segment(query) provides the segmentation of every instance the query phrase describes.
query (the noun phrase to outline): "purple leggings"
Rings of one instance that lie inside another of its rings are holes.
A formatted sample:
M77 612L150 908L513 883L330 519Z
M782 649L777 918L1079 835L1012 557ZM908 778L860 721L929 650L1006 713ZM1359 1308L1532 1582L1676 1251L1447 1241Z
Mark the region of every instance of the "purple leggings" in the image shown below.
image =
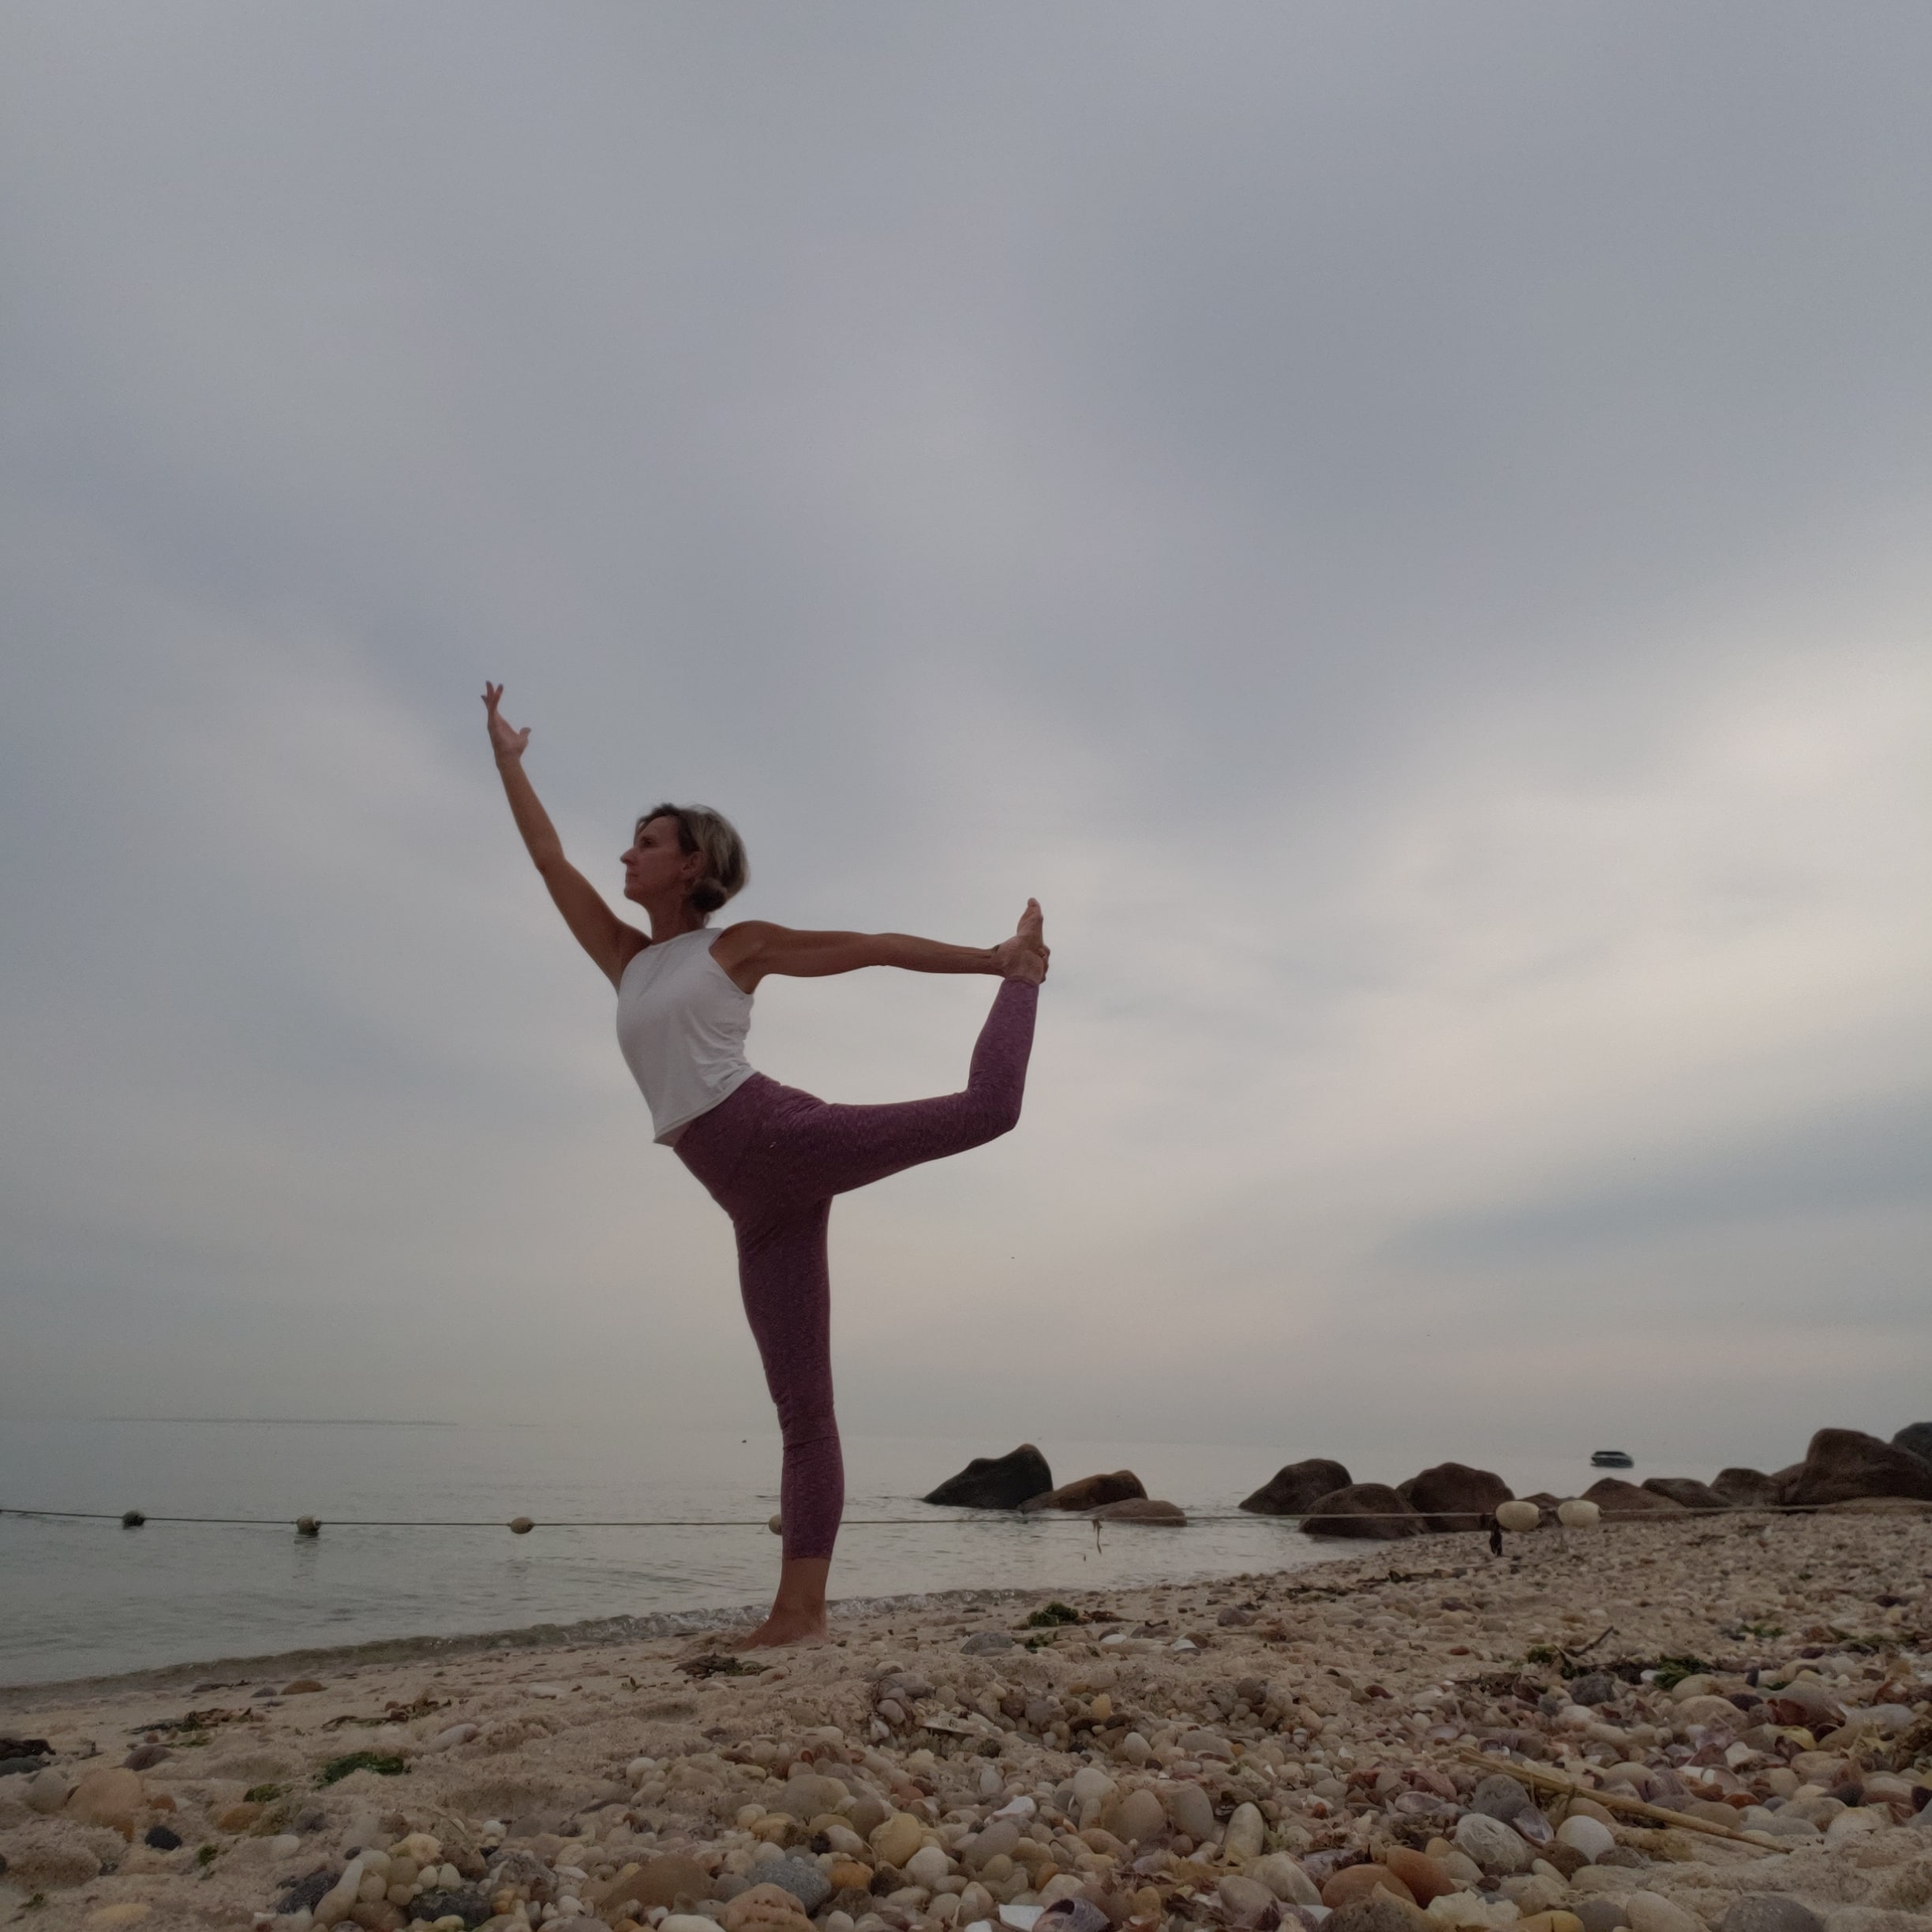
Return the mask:
M1024 981L1005 981L975 1046L965 1091L926 1100L871 1106L833 1105L757 1073L684 1129L676 1151L731 1218L736 1236L742 1296L780 1421L784 1447L781 1500L785 1558L829 1558L842 1513L844 1485L830 1367L827 1230L832 1198L913 1166L980 1145L1012 1129L1019 1119L1039 990Z

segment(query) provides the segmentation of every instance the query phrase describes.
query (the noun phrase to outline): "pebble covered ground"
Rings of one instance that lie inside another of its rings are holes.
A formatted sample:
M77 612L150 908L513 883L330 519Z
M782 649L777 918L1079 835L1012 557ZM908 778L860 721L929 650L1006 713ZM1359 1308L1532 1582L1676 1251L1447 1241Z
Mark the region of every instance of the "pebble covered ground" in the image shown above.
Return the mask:
M126 1926L607 1928L622 1932L925 1932L985 1922L990 1932L1176 1932L1185 1926L1426 1932L1520 1925L1528 1932L1926 1932L1932 1926L1932 1521L1919 1511L1645 1520L1511 1537L1497 1558L1481 1534L1445 1534L1309 1571L1053 1600L945 1601L834 1622L831 1644L735 1661L712 1638L486 1648L378 1663L348 1653L301 1678L197 1683L179 1675L0 1693L0 1919L52 1928Z

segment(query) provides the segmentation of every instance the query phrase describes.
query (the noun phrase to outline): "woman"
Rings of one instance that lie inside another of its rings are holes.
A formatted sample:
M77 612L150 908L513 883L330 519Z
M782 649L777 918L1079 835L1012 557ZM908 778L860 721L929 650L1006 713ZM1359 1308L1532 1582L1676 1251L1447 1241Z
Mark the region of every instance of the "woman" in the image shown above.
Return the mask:
M500 714L501 685L485 685L489 734L513 814L530 854L571 933L616 987L618 1042L650 1106L657 1141L671 1145L730 1217L736 1235L742 1296L780 1419L783 1442L781 1578L771 1613L739 1647L784 1645L826 1636L826 1576L843 1504L843 1473L830 1376L827 1224L832 1197L914 1165L979 1145L1013 1128L1019 1117L1039 983L1049 962L1038 902L1029 900L1014 936L990 949L966 948L904 935L797 931L756 920L710 932L708 917L743 888L749 874L742 842L725 819L703 807L660 805L643 815L623 856L624 895L648 914L649 935L616 917L597 889L571 863L521 765L530 732L513 729ZM973 1052L966 1090L937 1099L882 1106L832 1106L754 1072L743 1056L754 990L766 974L818 977L883 964L918 972L994 974L1004 980Z

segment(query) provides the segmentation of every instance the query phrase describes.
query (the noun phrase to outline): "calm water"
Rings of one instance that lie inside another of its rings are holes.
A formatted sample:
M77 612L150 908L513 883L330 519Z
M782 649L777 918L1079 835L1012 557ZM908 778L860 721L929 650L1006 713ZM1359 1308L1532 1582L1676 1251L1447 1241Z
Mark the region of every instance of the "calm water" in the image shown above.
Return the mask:
M376 1639L463 1634L616 1616L691 1612L769 1601L778 1545L763 1523L777 1507L775 1437L656 1436L645 1425L392 1425L0 1420L0 1507L275 1517L279 1526L241 1528L154 1523L130 1532L117 1523L0 1515L0 1685ZM1256 1447L1100 1442L1044 1443L1058 1479L1123 1466L1200 1518L1183 1530L1107 1526L1072 1520L934 1510L913 1500L988 1444L848 1437L848 1508L833 1584L837 1598L950 1589L1093 1588L1297 1567L1360 1548L1314 1542L1279 1520L1226 1515L1281 1460ZM705 1517L745 1526L619 1530L356 1528L351 1518L477 1518L499 1525L520 1514L537 1519ZM298 1538L291 1525L303 1513L328 1524L319 1540ZM1521 1489L1550 1478L1492 1462ZM915 1526L867 1527L864 1518L918 1517ZM1579 1466L1567 1485L1579 1490L1590 1478Z

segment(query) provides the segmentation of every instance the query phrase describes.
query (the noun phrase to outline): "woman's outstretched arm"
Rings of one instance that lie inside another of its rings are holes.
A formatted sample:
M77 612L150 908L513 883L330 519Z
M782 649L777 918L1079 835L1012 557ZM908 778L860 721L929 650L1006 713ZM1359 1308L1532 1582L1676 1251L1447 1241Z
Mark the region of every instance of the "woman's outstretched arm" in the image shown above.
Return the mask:
M872 966L889 966L923 972L987 974L1012 978L1024 960L1038 959L1043 972L1046 949L1039 940L1038 904L1031 900L1018 934L993 947L964 947L906 934L796 930L766 922L746 921L728 928L713 945L712 956L741 989L750 993L766 975L809 977L837 975Z
M560 837L522 768L522 759L530 735L529 727L515 730L500 713L502 686L487 683L484 695L489 736L496 761L516 825L531 858L572 934L614 985L632 957L650 942L645 934L618 919L593 885L567 860Z

